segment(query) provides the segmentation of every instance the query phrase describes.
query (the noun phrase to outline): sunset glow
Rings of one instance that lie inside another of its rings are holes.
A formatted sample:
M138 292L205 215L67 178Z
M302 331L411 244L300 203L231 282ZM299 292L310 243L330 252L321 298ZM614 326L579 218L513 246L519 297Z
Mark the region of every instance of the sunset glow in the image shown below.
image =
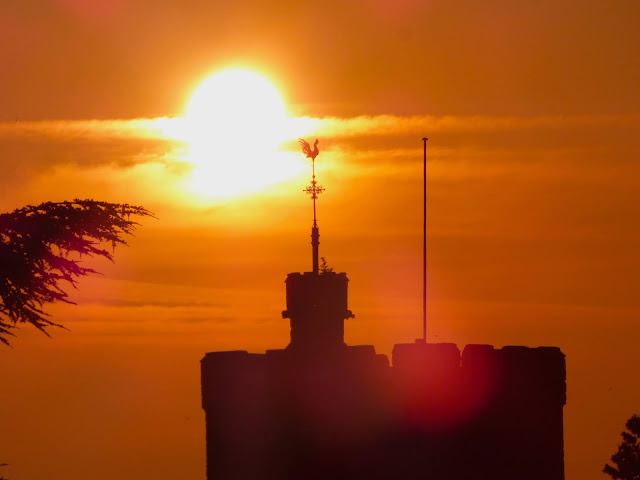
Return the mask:
M199 370L206 352L246 350L258 354L288 346L292 319L284 317L288 273L312 271L314 202L304 189L312 185L312 161L301 149L299 137L320 149L313 164L318 185L326 189L315 201L320 256L335 273L347 273L350 317L344 324L345 345L369 345L393 363L394 346L413 342L422 334L423 250L427 244L427 342L459 345L559 347L566 356L567 402L563 413L565 480L604 480L603 468L619 443L626 420L640 409L640 160L640 1L557 0L545 2L398 0L322 2L210 1L34 0L1 2L0 214L39 204L87 199L145 207L157 218L145 217L125 245L100 244L115 260L83 255L78 265L101 273L84 277L75 288L65 284L73 304L44 302L42 309L67 329L51 329L51 339L30 325L18 324L9 340L13 348L0 345L3 373L0 400L0 480L206 479L206 433ZM420 413L404 416L408 425L453 425L491 407L494 377L485 371L480 387L435 422ZM247 447L238 461L253 467L253 435L219 436ZM426 243L423 238L423 137L428 137L426 161ZM26 271L6 262L0 250L0 271ZM320 408L337 403L322 391ZM246 410L249 421L260 409Z

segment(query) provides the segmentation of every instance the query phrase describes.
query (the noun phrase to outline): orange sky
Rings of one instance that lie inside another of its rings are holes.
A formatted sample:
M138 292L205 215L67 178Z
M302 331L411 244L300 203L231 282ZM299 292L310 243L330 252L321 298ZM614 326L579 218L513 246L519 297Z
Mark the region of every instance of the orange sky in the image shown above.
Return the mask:
M350 278L350 308L357 316L345 324L348 344L373 344L383 353L420 335L422 136L429 136L429 211L430 339L445 342L560 346L567 356L568 402L565 411L566 480L596 480L618 443L625 420L639 411L640 279L640 95L640 4L634 1L601 2L403 1L235 2L118 1L42 0L0 6L0 162L0 212L48 200L87 198L141 204L158 214L159 220L146 220L128 247L116 250L116 263L93 262L104 275L83 279L73 297L79 306L60 305L49 310L72 331L52 331L53 341L25 326L9 348L0 348L0 364L4 366L0 404L0 461L12 464L2 472L13 479L204 479L204 417L200 408L199 361L206 351L229 349L263 350L288 344L288 322L281 319L286 273L310 269L311 204L301 191L309 180L305 173L249 194L222 199L201 197L186 186L194 166L183 160L184 142L161 135L153 118L181 116L195 87L211 73L236 64L257 70L275 82L291 114L317 119L306 138L320 137L317 177L327 189L318 202L322 256ZM285 152L299 152L294 138L281 146Z

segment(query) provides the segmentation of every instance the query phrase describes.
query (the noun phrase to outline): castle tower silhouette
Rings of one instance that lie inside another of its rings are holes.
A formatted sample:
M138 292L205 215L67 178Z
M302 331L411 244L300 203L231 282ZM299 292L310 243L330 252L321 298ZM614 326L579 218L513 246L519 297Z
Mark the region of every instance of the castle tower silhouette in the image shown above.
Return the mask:
M286 309L281 316L290 320L290 344L284 349L267 350L263 355L241 351L208 352L201 362L202 405L206 416L207 479L335 479L564 480L563 409L566 402L565 357L559 348L508 346L498 349L488 345L467 345L462 353L455 344L415 342L394 345L391 363L371 345L348 346L344 342L344 321L354 316L348 308L348 279L346 274L317 269L318 233L316 219L312 232L314 271L288 274L286 281Z

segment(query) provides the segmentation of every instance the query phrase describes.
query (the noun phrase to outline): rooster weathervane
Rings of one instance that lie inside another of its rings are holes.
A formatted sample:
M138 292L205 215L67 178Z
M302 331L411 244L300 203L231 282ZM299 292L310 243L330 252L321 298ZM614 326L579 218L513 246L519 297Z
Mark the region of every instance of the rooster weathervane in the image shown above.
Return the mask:
M320 193L325 190L319 185L315 179L315 159L319 153L318 145L319 141L317 138L314 143L314 147L312 150L309 143L303 139L300 138L299 141L302 151L306 156L307 158L311 158L312 162L312 178L311 185L304 190L306 193L311 194L311 197L314 201L314 224L316 224L316 216L315 201Z
M318 145L319 141L318 139L315 140L313 150L308 142L300 138L299 141L303 153L312 160L312 180L310 186L308 186L303 190L308 194L310 194L313 201L313 212L314 214L312 230L313 262L313 273L318 274L318 256L319 232L316 215L316 200L319 194L323 192L325 189L318 184L315 177L315 159L319 153Z

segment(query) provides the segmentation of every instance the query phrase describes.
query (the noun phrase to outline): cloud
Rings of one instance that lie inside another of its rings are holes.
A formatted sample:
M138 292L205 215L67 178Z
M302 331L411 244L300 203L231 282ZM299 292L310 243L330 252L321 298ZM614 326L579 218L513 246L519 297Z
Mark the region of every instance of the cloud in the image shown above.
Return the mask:
M177 180L190 171L191 165L181 160L186 148L185 142L165 136L162 129L169 119L136 119L132 120L45 121L0 123L0 153L3 174L0 178L0 185L4 191L0 196L0 202L9 209L23 204L61 198L102 198L106 200L124 191L132 193L155 192L163 196Z
M473 151L510 151L526 149L544 154L547 150L610 148L615 143L637 145L639 115L602 115L514 117L468 116L409 116L380 115L346 118L326 117L317 119L305 117L293 119L292 137L283 146L284 150L298 152L297 135L321 137L321 152L336 150L347 151L358 163L358 157L366 156L368 151L381 151L385 158L396 159L421 148L423 135L432 137L428 145L429 156L453 158ZM142 163L159 163L176 166L189 148L184 138L182 119L161 117L124 120L100 120L9 122L0 123L0 152L5 172L23 169L46 169L59 164L69 164L84 167L107 164L116 167L128 168Z
M622 127L637 126L640 115L607 115L555 116L522 117L508 116L433 116L427 115L402 117L393 115L378 115L376 116L360 116L349 118L328 117L317 120L318 132L336 138L360 136L364 135L369 136L420 135L431 133L472 132L488 133L500 131L530 129L563 129L572 128L609 127L618 128Z
M418 116L404 117L387 115L335 118L305 119L309 129L306 136L320 137L319 169L327 162L333 167L357 166L357 174L385 175L389 174L414 175L418 164L422 161L422 136L430 137L427 146L428 158L432 165L431 175L441 169L443 176L460 175L465 177L512 171L527 163L531 166L547 164L549 172L557 172L567 166L584 168L605 172L616 164L633 163L640 148L640 115L598 115L519 117L465 116ZM286 145L287 149L296 150L297 144L293 141Z
M342 180L361 178L413 178L421 167L423 134L429 136L428 151L431 178L435 181L464 183L474 179L488 179L515 174L526 178L587 179L591 182L614 175L618 167L630 172L618 180L623 185L636 186L634 161L640 148L639 115L603 115L512 117L472 116L411 116L379 115L347 118L294 118L290 139L281 146L284 151L299 153L298 136L320 137L320 153L317 163L318 173L336 189ZM4 173L0 181L5 197L13 199L8 208L60 196L56 192L65 191L64 197L121 196L125 194L139 202L189 203L189 192L186 182L193 165L183 160L188 152L182 119L165 117L122 120L101 120L10 122L0 123L0 156ZM273 194L292 191L288 184L279 184L269 189Z
M77 140L83 138L98 140L109 139L135 138L142 139L146 138L165 139L165 128L172 120L164 117L150 119L106 120L62 120L40 121L25 121L5 122L0 123L0 138L7 137L47 137L59 140Z
M300 117L293 119L303 131L338 139L358 137L385 137L447 133L490 133L519 130L555 130L605 128L623 129L628 128L636 129L640 120L640 115L560 115L524 117L508 116L442 116L422 115L416 116L376 115L372 116L357 116L348 118L328 117L320 118ZM66 141L92 140L97 141L133 139L141 140L146 139L176 143L181 137L171 133L180 130L181 118L158 117L150 118L107 120L68 120L0 122L0 140L20 138L43 141L48 138L59 142Z
M167 124L167 119L136 119L105 121L96 120L80 121L49 121L0 123L0 149L4 168L14 166L14 170L25 169L46 169L58 164L69 164L83 167L107 164L126 167L141 163L156 162L164 163L177 159L186 146L183 142L168 137L163 133L162 126Z

